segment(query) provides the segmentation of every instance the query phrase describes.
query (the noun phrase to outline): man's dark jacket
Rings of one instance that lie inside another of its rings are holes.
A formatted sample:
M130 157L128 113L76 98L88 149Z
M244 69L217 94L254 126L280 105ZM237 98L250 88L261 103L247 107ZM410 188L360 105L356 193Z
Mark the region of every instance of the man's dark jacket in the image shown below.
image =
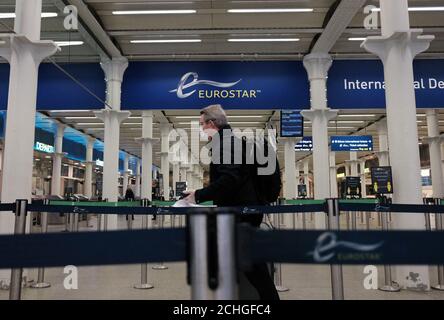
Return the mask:
M235 153L234 152L235 139L240 139L233 135L230 125L220 128L218 132L220 139L213 139L211 149L213 160L210 164L210 177L209 185L202 189L196 190L195 196L196 198L196 203L211 201L219 207L232 206L246 206L263 205L267 203L261 199L261 195L256 192L254 179L256 174L254 165L245 163L245 144L243 144L242 164L235 163L234 159ZM239 217L241 222L248 222L255 226L259 226L263 217L262 213L257 215L247 215ZM224 149L229 155L231 162L224 164L223 157ZM219 159L218 163L214 163L215 158Z

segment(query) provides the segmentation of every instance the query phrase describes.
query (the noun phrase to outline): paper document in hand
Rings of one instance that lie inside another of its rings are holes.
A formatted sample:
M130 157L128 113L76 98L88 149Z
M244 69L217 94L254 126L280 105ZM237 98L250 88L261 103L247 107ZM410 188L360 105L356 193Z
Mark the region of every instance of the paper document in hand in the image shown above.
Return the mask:
M184 199L180 199L182 200L178 200L173 206L174 207L201 207L201 205L199 205L192 203L189 202Z

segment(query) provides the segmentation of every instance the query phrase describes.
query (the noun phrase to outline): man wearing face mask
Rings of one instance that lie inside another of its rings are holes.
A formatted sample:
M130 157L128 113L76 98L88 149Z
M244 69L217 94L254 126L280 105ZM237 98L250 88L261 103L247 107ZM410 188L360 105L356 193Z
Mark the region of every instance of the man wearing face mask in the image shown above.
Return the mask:
M235 142L238 138L234 136L230 125L228 124L225 112L220 105L211 105L201 110L200 115L201 136L207 136L211 146L212 160L210 164L210 177L208 186L198 190L184 192L188 196L184 199L192 203L199 203L209 201L213 201L214 204L221 207L236 206L247 206L264 205L267 203L255 188L254 177L254 171L251 166L244 163L235 163L235 152L234 148ZM252 269L244 274L250 283L256 290L261 300L278 300L279 296L270 275L266 263L253 265ZM255 227L259 227L263 218L262 214L255 215L243 215L238 218L238 221L248 223ZM242 158L245 159L244 148Z

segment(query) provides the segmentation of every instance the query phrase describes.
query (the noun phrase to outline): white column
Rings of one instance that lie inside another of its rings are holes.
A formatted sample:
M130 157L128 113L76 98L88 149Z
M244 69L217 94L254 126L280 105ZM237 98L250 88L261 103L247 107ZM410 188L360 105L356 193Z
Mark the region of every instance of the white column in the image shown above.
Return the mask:
M187 165L183 163L181 163L180 166L180 181L182 182L186 182L187 180L186 176L187 170Z
M179 182L180 180L180 167L179 162L174 162L173 165L173 170L172 181L174 194L174 198L176 195L176 182Z
M138 198L139 198L141 193L140 190L140 184L141 166L141 160L139 159L138 158L136 164L135 187L135 197Z
M101 66L104 71L107 88L107 104L113 109L104 109L100 111L94 112L97 118L101 119L104 123L104 156L103 179L103 198L111 202L118 202L119 155L120 123L130 116L130 112L126 111L120 111L121 97L121 86L124 73L128 65L128 61L124 58L119 59L107 60L101 63ZM107 230L117 230L117 215L108 215L108 220Z
M328 124L330 120L336 117L338 111L333 111L327 108L327 96L326 91L327 75L332 63L331 57L327 54L309 54L304 59L304 66L307 71L310 83L311 106L311 110L306 110L301 112L304 117L312 121L313 143L313 162L314 184L314 199L327 199L330 195L329 170L329 157ZM316 214L315 217L315 228L320 229L325 228L325 216Z
M307 198L311 198L312 191L311 189L309 175L310 177L309 170L309 165L310 161L309 159L305 159L303 162L304 180L304 181L306 185L307 194Z
M367 196L366 190L365 165L366 161L365 160L361 160L360 163L360 168L361 186L361 190L362 198L366 198Z
M66 126L57 122L56 126L56 130L54 142L55 142L52 166L51 191L51 195L62 195L61 184L61 175L62 159L64 155L62 150L63 146L63 141L64 131Z
M413 60L416 55L428 49L433 36L421 36L422 30L410 30L408 6L408 0L380 0L382 28L382 36L374 37L368 37L362 46L368 51L377 54L383 62L386 88L386 105L389 140L389 150L394 186L393 203L414 204L422 204L420 165L416 116L416 104L414 87ZM403 266L397 268L398 281L402 287L416 289L429 289L429 275L427 266ZM394 229L425 229L425 219L423 214L394 214ZM413 273L418 274L414 279L409 275Z
M142 184L140 197L143 199L147 199L152 200L152 183L153 179L152 168L153 154L152 149L153 143L156 139L153 139L153 114L152 110L142 111L142 137L135 139L141 142L142 146L142 171L141 182Z
M192 165L190 164L187 169L186 174L186 179L188 186L187 186L189 190L195 190L195 187L193 179L193 172Z
M444 143L441 143L441 159L443 159L442 162L442 171L444 175ZM442 138L444 138L443 135Z
M388 136L387 123L386 119L382 119L376 124L378 133L379 143L379 150L376 154L378 158L379 166L388 166L390 165L389 156L388 149L389 151L388 140Z
M296 142L295 138L287 138L284 142L284 155L285 177L285 183L283 187L283 195L285 199L297 199L297 181L298 177L296 173L295 156L295 149L294 149Z
M430 161L431 169L432 183L433 193L433 197L438 198L444 197L444 186L442 166L441 149L441 140L439 128L439 124L437 115L437 111L433 109L428 109L426 112L427 116L428 136L425 140L429 146Z
M91 137L87 137L86 156L85 163L84 161L85 167L85 181L84 185L85 187L84 192L86 197L91 198L92 196L92 177L93 167L95 163L93 160L93 149L96 139Z
M124 162L123 173L122 196L124 196L128 187L129 171L129 155L127 154L125 154Z
M338 198L337 178L337 177L336 157L335 152L330 151L330 196L333 198Z
M358 176L358 167L357 152L350 152L350 160L348 161L350 168L350 176L352 176L354 177Z
M161 131L161 170L163 178L163 193L165 201L169 201L169 186L170 178L169 161L168 157L169 153L169 135L171 128L170 124L162 124Z
M33 156L37 86L39 65L43 59L54 54L57 50L57 46L51 41L40 41L41 17L42 0L33 1L21 0L16 0L14 28L15 33L11 33L0 37L3 42L0 46L0 55L10 63L9 86L3 162L1 202L7 203L14 202L18 199L26 199L31 200L32 186ZM11 234L14 230L14 215L10 213L2 213L0 217L0 234ZM0 270L0 283L10 284L10 270Z

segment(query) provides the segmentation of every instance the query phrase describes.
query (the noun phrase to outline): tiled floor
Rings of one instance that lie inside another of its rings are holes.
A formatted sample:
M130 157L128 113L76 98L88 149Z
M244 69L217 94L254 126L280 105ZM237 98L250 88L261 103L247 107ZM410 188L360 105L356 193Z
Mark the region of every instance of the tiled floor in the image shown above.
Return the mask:
M43 289L24 288L22 298L27 299L170 299L190 299L190 288L186 282L186 263L167 263L168 269L164 270L153 270L150 264L148 270L148 281L154 285L154 289L144 290L133 289L133 285L140 282L140 265L101 266L97 267L79 267L78 272L79 278L77 291L64 289L63 282L67 275L63 273L63 268L52 268L46 269L46 280L51 283L51 287ZM280 293L281 299L331 299L330 278L330 266L308 265L297 265L283 264L282 269L283 286L288 287L289 291ZM389 293L376 290L366 290L363 285L364 277L363 266L347 266L343 267L345 299L435 299L444 300L444 292L435 291L423 292L402 291L397 293ZM436 283L436 268L431 268L432 283ZM0 299L8 299L8 291L0 291ZM37 279L37 270L30 270L30 279ZM118 225L125 227L125 220L120 220ZM53 232L62 226L51 226ZM379 274L383 276L383 270L379 267ZM135 227L141 222L136 220ZM91 220L92 224L95 224L95 220Z

